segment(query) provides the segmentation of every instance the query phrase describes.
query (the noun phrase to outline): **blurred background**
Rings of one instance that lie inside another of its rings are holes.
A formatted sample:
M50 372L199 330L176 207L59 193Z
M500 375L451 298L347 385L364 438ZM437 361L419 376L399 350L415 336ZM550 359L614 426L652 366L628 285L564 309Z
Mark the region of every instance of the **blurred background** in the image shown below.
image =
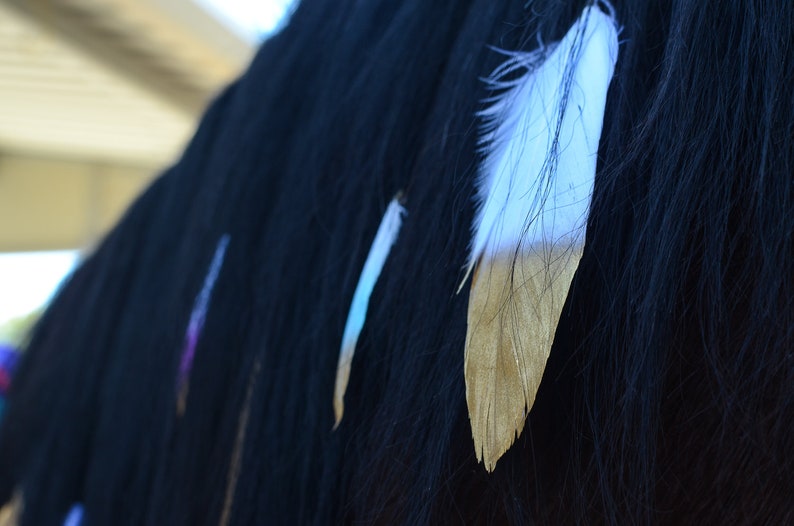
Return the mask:
M260 42L285 22L292 0L0 0L0 392L3 388L3 349L20 347L26 331L67 274L117 220L135 196L168 164L173 162L192 133L207 102L227 83L244 69Z

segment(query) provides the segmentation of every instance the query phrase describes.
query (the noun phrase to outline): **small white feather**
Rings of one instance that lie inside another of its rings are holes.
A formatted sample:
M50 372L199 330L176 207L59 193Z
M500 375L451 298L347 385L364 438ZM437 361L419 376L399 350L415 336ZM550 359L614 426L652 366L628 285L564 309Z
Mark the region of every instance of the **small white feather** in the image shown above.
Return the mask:
M337 370L334 396L335 428L340 424L343 415L344 407L344 396L349 378L352 360L359 335L365 323L369 300L372 292L392 247L396 241L402 224L402 217L406 212L404 208L400 203L400 193L389 204L375 236L356 287L344 330Z

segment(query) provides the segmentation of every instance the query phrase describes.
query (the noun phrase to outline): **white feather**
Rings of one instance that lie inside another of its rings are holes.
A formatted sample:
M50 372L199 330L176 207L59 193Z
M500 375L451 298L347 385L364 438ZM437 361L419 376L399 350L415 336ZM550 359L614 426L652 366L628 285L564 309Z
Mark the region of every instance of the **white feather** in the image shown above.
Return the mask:
M618 52L617 28L614 19L596 7L587 7L571 29L559 43L528 53L505 53L509 59L486 80L494 90L503 90L480 115L485 120L480 145L486 154L478 186L478 211L473 231L474 235L469 266L469 271L483 254L492 255L524 245L582 245L592 191L608 86L612 76ZM525 68L527 73L514 80L502 80Z
M591 4L559 43L529 53L503 52L508 58L486 81L497 94L487 101L491 104L478 115L484 120L480 145L484 158L478 183L478 205L468 272L474 271L469 299L464 367L467 402L476 455L490 472L523 430L525 419L535 400L551 350L558 322L582 253L608 89L617 59L618 31L613 17Z
M336 419L335 428L340 423L343 412L343 400L349 377L351 363L359 335L365 323L369 299L392 247L396 241L402 224L402 216L406 213L404 207L400 203L400 193L389 204L375 236L356 287L344 330L337 370L334 400Z

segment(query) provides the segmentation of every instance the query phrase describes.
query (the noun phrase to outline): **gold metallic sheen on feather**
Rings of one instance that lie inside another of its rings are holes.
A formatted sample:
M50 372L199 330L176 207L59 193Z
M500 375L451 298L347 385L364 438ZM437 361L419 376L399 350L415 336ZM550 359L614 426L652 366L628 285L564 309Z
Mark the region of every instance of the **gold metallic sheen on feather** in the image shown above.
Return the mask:
M534 402L551 348L559 318L581 255L581 249L559 250L546 253L539 249L531 248L519 254L503 253L492 259L482 259L474 270L469 301L465 359L466 396L477 457L489 472L493 470L497 461L521 434L526 417Z

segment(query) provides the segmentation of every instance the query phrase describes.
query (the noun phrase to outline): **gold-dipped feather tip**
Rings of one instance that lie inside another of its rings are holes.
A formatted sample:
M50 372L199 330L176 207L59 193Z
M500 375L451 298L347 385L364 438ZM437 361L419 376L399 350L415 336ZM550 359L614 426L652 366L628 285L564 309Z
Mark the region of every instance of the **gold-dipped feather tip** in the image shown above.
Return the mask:
M356 341L349 343L343 347L338 364L334 389L334 396L333 401L335 420L333 430L337 429L342 420L344 412L344 397L349 380L351 369L352 359L355 349Z
M482 257L474 271L469 300L464 367L467 401L476 455L490 473L497 462L521 434L528 413L534 403L552 345L560 315L581 256L581 249L544 251L541 247L532 247L518 254L505 252L493 257Z

